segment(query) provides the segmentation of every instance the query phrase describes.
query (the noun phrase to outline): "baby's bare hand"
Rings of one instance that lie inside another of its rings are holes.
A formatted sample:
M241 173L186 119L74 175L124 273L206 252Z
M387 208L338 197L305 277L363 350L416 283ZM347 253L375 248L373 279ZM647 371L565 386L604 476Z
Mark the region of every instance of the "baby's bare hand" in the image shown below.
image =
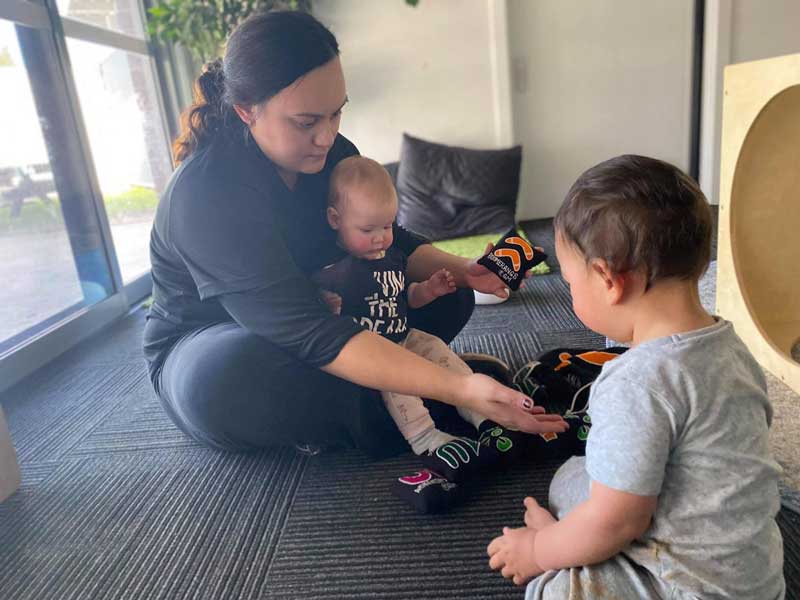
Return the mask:
M534 498L527 496L524 500L524 504L526 508L524 519L526 526L537 531L547 526L557 522L554 516L547 510L540 506Z
M525 528L512 529L504 526L503 534L492 541L487 548L487 553L490 558L489 563L490 569L499 570L504 578L512 579L515 585L523 585L545 571L537 563L535 555L535 546L536 530Z
M431 276L428 281L429 290L436 298L456 291L455 278L447 269L440 269Z
M320 290L320 295L322 299L329 308L333 314L337 315L341 314L342 300L341 296L333 292L326 290Z

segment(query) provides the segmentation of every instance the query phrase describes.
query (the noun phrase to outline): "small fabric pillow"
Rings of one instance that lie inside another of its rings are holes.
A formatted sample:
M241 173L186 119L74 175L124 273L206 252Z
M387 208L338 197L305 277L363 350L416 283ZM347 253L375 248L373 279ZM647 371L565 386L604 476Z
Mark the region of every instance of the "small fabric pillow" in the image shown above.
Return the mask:
M518 235L516 228L511 228L493 246L493 250L481 258L477 262L496 274L499 278L505 282L510 289L517 290L524 280L526 272L546 259L547 255L534 247L529 241Z
M397 221L400 225L431 240L438 240L506 230L514 226L522 152L521 146L498 150L477 150L432 143L404 134L397 177L397 187L399 203Z

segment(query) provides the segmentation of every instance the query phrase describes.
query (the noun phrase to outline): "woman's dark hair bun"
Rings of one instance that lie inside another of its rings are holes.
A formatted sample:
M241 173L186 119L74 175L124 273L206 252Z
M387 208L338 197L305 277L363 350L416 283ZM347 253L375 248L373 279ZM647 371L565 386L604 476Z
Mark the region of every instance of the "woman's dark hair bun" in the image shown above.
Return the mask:
M223 61L220 57L214 60L205 63L201 74L197 81L198 86L206 103L213 106L218 106L221 104L225 90L224 80L225 82Z

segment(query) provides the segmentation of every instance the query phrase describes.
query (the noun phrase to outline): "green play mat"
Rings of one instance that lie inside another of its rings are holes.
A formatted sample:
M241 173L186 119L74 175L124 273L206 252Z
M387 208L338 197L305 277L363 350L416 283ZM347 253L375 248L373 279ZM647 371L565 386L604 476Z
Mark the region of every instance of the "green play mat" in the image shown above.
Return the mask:
M470 258L477 258L483 254L488 243L494 243L506 232L501 232L493 234L483 234L432 242L433 246L441 250L461 257ZM537 265L531 270L533 274L541 275L549 273L550 269L546 262L542 262ZM519 235L530 242L524 231L517 229Z

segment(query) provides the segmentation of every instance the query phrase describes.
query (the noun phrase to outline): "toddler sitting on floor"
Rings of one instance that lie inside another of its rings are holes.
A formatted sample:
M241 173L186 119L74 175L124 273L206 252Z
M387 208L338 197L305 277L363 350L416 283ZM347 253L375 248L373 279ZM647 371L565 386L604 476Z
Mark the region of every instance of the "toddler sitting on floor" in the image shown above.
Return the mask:
M615 340L631 341L631 349L605 364L591 387L588 410L591 421L585 456L570 458L556 474L550 486L549 511L526 497L525 527L505 530L488 545L489 565L518 584L529 582L526 599L543 599L618 598L725 598L771 600L785 597L782 538L775 519L780 506L777 482L781 469L769 453L768 432L772 414L763 373L728 321L709 315L701 306L697 284L710 259L712 220L708 203L696 183L673 165L641 156L620 156L589 169L573 185L555 219L556 251L564 279L569 284L576 315L590 328Z

